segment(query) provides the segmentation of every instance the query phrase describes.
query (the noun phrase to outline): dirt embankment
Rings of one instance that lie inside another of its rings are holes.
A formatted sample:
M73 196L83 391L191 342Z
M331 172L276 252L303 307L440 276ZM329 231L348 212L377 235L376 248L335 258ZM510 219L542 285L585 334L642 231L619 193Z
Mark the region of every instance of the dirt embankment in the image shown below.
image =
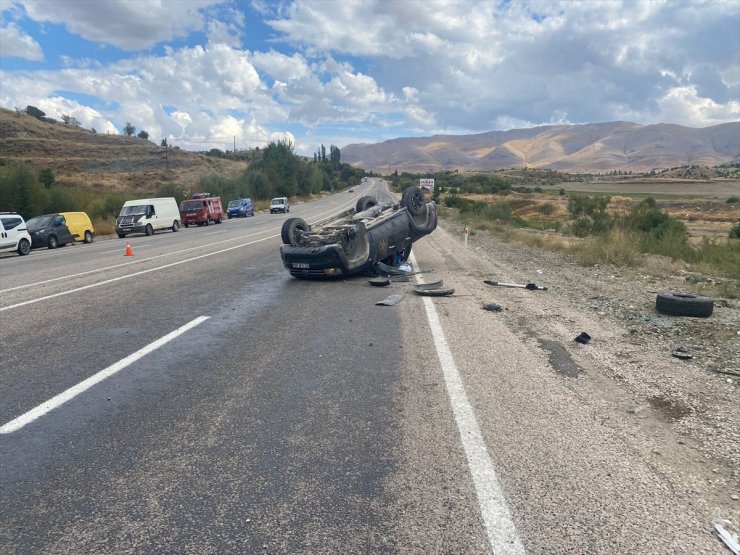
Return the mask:
M214 175L233 177L243 172L247 166L246 162L227 160L171 147L165 148L143 138L101 134L72 125L41 121L26 114L0 109L0 163L19 162L26 164L38 171L47 168L51 169L58 184L96 190L117 191L152 191L161 185L171 183L190 190L203 177Z

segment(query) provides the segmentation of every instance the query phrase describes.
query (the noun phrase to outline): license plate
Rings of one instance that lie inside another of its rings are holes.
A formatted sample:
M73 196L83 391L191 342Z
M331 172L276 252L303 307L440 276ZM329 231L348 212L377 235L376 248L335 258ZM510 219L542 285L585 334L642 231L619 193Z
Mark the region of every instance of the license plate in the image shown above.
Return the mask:
M309 269L310 267L308 263L294 263L292 264L293 268L302 269Z

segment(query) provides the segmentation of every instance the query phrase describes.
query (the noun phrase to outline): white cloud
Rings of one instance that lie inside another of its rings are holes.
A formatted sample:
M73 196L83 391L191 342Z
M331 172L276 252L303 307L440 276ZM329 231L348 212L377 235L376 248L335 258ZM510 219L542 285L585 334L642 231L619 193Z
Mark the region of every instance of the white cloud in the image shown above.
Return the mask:
M273 79L285 82L306 77L310 74L311 70L306 61L300 54L296 53L291 56L287 56L281 53L272 50L268 52L255 52L251 58L252 62L257 69L271 76Z
M699 96L695 86L672 88L658 103L660 109L655 122L677 123L694 127L701 127L723 123L727 121L728 112L733 121L740 121L740 99L732 100L722 106L710 99Z
M0 28L0 57L16 57L25 59L31 61L42 61L44 57L42 49L38 42L29 35L22 31L19 27L12 23L10 23L5 26Z
M148 48L160 42L183 36L192 31L204 29L204 19L199 10L208 6L221 3L222 0L108 0L101 2L93 2L87 0L15 0L18 4L22 5L30 18L38 22L48 22L63 25L71 32L93 42L113 45L130 51Z

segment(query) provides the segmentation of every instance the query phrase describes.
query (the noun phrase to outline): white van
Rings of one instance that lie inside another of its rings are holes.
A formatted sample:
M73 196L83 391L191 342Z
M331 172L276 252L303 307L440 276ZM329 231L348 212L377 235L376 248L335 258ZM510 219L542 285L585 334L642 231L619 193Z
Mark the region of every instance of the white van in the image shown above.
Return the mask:
M166 198L157 198L130 200L125 202L117 219L115 227L119 238L123 238L130 233L144 233L151 236L156 230L171 229L174 233L180 229L180 214L176 200L172 197Z
M278 197L272 199L270 206L270 212L271 214L280 212L284 213L289 212L289 202L287 197Z

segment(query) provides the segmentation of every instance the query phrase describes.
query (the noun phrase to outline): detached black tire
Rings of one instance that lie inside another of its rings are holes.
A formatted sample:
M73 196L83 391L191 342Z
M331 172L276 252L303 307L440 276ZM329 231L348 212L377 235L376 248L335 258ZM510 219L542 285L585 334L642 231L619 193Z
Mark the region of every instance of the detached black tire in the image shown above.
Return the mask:
M305 220L298 218L289 218L282 224L281 234L281 238L284 244L288 244L294 246L300 246L299 235L300 232L306 232L310 230L310 227Z
M426 203L421 189L414 187L409 187L404 190L401 203L406 207L409 213L413 216L417 216L422 215L425 211L425 207Z
M356 213L362 212L377 205L377 201L374 197L370 196L362 196L357 200L355 210Z
M660 312L666 314L679 316L706 317L710 316L713 312L714 302L711 298L698 296L689 294L673 293L662 293L657 295L656 302L656 309Z

